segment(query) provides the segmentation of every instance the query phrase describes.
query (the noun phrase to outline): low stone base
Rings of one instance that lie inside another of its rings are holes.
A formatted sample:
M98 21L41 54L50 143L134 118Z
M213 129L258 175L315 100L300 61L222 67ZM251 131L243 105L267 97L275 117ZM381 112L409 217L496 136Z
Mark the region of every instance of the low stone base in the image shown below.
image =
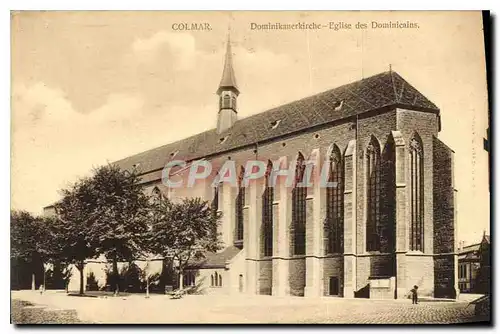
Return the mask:
M395 299L395 281L396 283L395 277L372 277L369 279L370 299Z

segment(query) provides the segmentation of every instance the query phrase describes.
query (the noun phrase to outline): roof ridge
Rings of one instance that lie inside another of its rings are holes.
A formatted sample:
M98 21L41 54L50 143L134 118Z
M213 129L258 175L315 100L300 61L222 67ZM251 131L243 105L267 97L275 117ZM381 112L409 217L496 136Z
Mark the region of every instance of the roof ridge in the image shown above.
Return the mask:
M408 82L406 92L398 100L394 90L398 80L406 81L395 71L386 71L332 88L273 107L237 120L231 128L217 135L215 127L191 135L157 147L128 156L114 162L123 168L128 169L135 165L141 165L142 174L162 169L165 163L171 160L171 152L178 151L176 158L189 161L219 154L253 144L271 140L317 126L320 126L374 110L391 106L402 105L422 111L439 112L438 108ZM279 127L271 130L271 121L281 120ZM219 139L229 135L228 139L221 143ZM340 107L336 108L337 104L342 101Z
M259 116L259 115L267 112L271 112L279 108L285 107L294 104L298 102L303 102L303 100L317 98L321 95L343 88L350 85L359 84L364 81L374 78L378 76L382 76L388 73L388 71L382 72L359 80L348 82L350 83L343 84L339 86L327 89L316 94L296 99L289 102L283 103L285 104L276 105L261 112L253 114L243 118L237 120L237 122L250 118Z
M407 80L398 73L394 71L392 71L396 76L398 80L402 81L403 84L419 93L420 96L424 98L424 100L432 105L435 109L439 110L439 109L428 97L423 94L417 89L416 89L414 85L413 85ZM404 86L403 86L400 94L397 101L399 104L402 94L403 94ZM416 95L415 98L417 97Z
M276 105L261 112L250 115L236 120L235 124L241 122L241 121L250 119L254 117L259 117L261 114L274 111L279 108L285 107L307 99L317 98L321 95L347 86L362 82L375 77L384 75L389 72L383 72L355 81L353 81L336 87L327 89L323 91L310 96L308 96L293 100L280 105ZM152 149L151 150L159 149L173 144L178 143L197 136L203 134L216 130L216 127L213 128L179 139ZM130 156L118 160L113 163L118 163L130 157ZM135 154L135 155L143 153L150 151L150 150L146 150ZM223 133L227 132L231 130L231 128L223 132Z

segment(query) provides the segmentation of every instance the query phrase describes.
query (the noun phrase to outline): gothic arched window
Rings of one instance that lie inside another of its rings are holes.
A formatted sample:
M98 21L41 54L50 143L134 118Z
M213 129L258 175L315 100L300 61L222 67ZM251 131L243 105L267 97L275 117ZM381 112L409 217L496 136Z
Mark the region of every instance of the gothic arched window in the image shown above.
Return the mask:
M367 202L366 242L366 247L367 251L380 251L380 147L376 138L373 136L366 150L366 187Z
M214 286L214 276L212 273L211 278L211 286Z
M235 241L241 242L244 237L244 219L243 210L245 203L245 188L243 183L244 169L242 166L240 172L238 179L238 193L236 199L235 211L236 217Z
M422 143L417 134L410 140L409 151L411 188L411 220L410 243L410 250L420 251L424 250L423 240L424 230L423 189L423 152Z
M214 275L215 277L215 285L213 286L219 286L219 284L218 277L219 277L217 272L216 271Z
M262 232L263 256L273 256L273 210L274 192L274 188L269 184L269 180L271 176L272 168L272 162L268 160L268 163L265 180L265 189L262 198Z
M325 222L325 228L326 246L325 248L326 254L339 253L343 252L343 224L344 220L343 213L343 199L344 191L343 170L342 157L339 148L334 144L330 157L330 164L328 181L334 183L335 186L331 187L327 187L326 191L327 209L327 218Z
M213 193L212 205L211 206L213 211L215 212L219 210L219 197L220 187L220 183L217 182L214 186Z
M152 198L154 203L156 204L160 204L162 200L162 194L158 187L154 187L153 191L152 192Z
M295 185L292 191L292 218L291 235L293 255L304 255L306 246L306 206L307 188L304 186L297 186L303 179L305 168L304 156L299 151L295 172Z
M221 184L219 181L219 175L217 174L215 179L214 182L213 193L213 197L211 205L212 214L214 219L216 219L218 215L218 211L220 210L219 205L219 200L221 188ZM217 224L213 224L213 229L212 231L214 240L215 239L217 239Z

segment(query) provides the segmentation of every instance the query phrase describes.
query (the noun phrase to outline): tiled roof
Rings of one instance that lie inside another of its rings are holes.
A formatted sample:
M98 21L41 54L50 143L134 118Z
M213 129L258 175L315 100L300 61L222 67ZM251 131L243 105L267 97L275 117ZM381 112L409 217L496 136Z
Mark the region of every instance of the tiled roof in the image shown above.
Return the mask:
M245 146L269 140L320 125L385 107L394 106L439 113L439 108L413 87L396 72L384 72L377 75L286 104L252 116L238 120L231 128L220 134L214 129L209 130L170 144L166 145L114 162L124 169L131 169L135 166L143 173L161 169L170 161L174 152L176 160L190 161ZM277 127L273 126L277 120L281 121Z
M479 251L480 247L480 243L476 244L465 246L459 250L459 254L463 254L472 252L476 252Z
M213 253L211 252L206 254L204 259L197 261L192 261L188 264L187 268L197 268L201 269L218 268L225 268L227 262L234 258L234 257L242 250L234 246L229 246L222 251L217 253Z

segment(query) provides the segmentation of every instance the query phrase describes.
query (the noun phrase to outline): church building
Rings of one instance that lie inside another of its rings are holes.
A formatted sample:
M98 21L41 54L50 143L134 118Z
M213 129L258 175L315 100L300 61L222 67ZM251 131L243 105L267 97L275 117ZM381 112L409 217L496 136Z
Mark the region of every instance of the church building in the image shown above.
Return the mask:
M420 296L456 298L458 291L456 228L456 194L453 169L454 152L438 138L441 127L440 109L397 73L391 70L244 118L238 118L238 97L240 93L233 67L233 55L228 41L221 81L217 90L219 102L213 106L218 127L182 140L115 162L124 169L136 168L140 171L145 191L175 201L185 197L203 197L223 214L220 232L224 247L220 252L209 254L201 261L192 263L184 276L185 284L202 286L205 293L235 294L241 293L280 296L323 296L389 298L407 298L410 289L417 284ZM239 174L243 176L245 163L250 160L268 161L269 170L265 177L244 187L240 177L237 187L226 183L212 184L218 170L214 167L211 178L196 183L195 187L168 188L162 181L162 170L169 161L182 160L188 163L204 158L214 166L221 166L228 160L234 161ZM267 181L275 161L296 166L295 179L302 180L305 162L314 164L313 174L317 175L325 163L329 182L335 182L336 187L321 187L318 182L309 187L286 187L283 181L271 186Z

